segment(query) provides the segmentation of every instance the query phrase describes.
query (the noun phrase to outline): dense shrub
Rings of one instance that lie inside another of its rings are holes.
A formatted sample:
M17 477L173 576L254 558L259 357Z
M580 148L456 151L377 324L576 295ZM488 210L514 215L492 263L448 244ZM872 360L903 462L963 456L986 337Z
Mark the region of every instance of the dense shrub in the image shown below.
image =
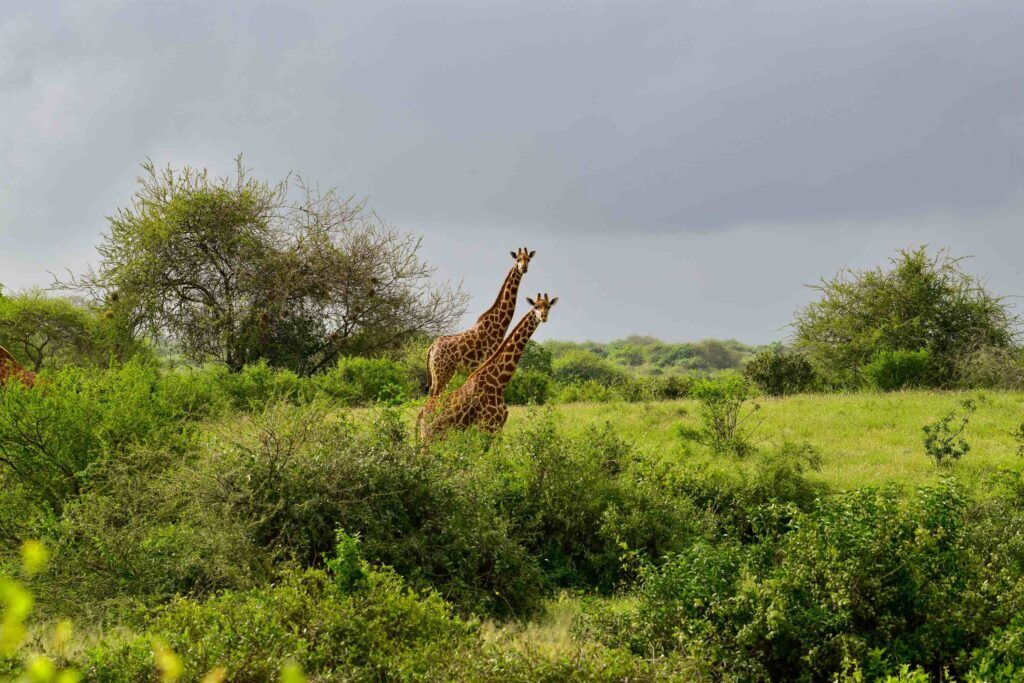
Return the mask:
M527 426L502 441L484 464L485 478L497 483L498 504L509 514L513 532L539 561L549 587L593 587L610 590L622 577L622 555L629 550L639 551L651 559L685 541L693 532L693 512L686 498L674 494L671 489L660 489L652 478L650 466L640 460L629 443L618 437L610 427L589 430L577 438L561 433L550 413L535 414Z
M181 658L183 679L197 680L220 666L229 680L275 680L286 663L294 661L304 672L315 677L343 674L347 679L417 679L441 668L462 649L469 647L476 626L459 619L435 592L419 593L408 590L399 577L388 568L372 568L343 544L340 551L350 556L342 562L329 563L333 571L308 570L287 572L279 583L265 588L221 593L202 603L180 598L158 611L146 635L122 644L115 639L89 651L83 671L88 678L100 681L153 680L159 673L152 646L155 637ZM352 570L361 580L352 582Z
M529 612L539 603L541 580L536 561L516 539L496 502L489 481L440 457L420 452L394 414L376 414L369 426L329 417L320 405L294 406L278 403L259 416L233 420L216 430L193 457L169 459L158 453L135 452L110 474L108 485L82 500L64 519L60 569L51 579L64 597L87 591L92 602L130 596L153 602L177 593L200 595L224 588L245 588L268 580L281 564L315 565L334 543L334 530L342 527L360 535L367 558L391 565L417 587L435 587L464 609L500 614ZM88 581L74 580L87 573Z
M542 405L547 401L550 391L551 382L548 375L540 371L519 368L514 374L505 389L504 398L509 405L527 405L531 404Z
M931 356L927 349L912 351L898 349L898 350L880 350L862 370L865 382L869 387L882 391L892 391L931 385Z
M555 379L565 385L589 382L595 382L604 386L614 385L624 380L627 376L625 371L592 352L583 350L572 350L554 360L552 364L552 372Z
M558 403L574 403L581 402L604 403L621 400L622 396L616 387L611 387L594 380L589 380L584 382L568 384L561 387L555 397Z
M291 370L271 368L264 359L258 362L244 366L240 371L232 373L225 372L217 375L232 403L237 408L247 410L261 410L271 403L284 400L297 401L304 395L304 381Z
M744 369L744 376L756 385L764 393L771 396L781 396L808 391L815 387L816 380L813 367L808 359L798 351L781 347L776 347L759 353L747 363Z
M416 381L402 365L389 359L379 358L345 357L339 360L335 367L322 374L314 376L313 382L318 391L345 405L357 405L377 403L398 403L419 393Z
M930 254L924 246L899 252L891 261L891 268L859 271L845 271L816 287L822 297L796 313L794 323L797 346L804 351L828 384L853 388L858 385L863 368L883 352L927 350L931 371L925 379L941 387L956 384L958 362L967 354L978 348L1010 349L1017 338L1016 319L1006 300L988 292L981 281L963 270L961 260L950 256L945 250Z
M189 406L175 403L182 395L166 393L159 373L154 367L130 363L123 368L102 372L69 367L46 376L32 390L13 383L0 390L0 469L3 477L23 487L38 510L54 516L59 515L67 501L83 493L89 486L97 462L111 459L141 443L181 444L189 429Z
M995 347L983 347L964 354L959 360L956 369L957 383L960 388L980 388L1014 390L1024 389L1024 366L1019 349L1014 349Z
M784 536L747 547L735 543L697 544L644 573L636 608L614 612L595 608L583 625L584 630L639 653L685 653L706 664L708 676L750 680L829 680L854 665L869 680L897 672L903 664L937 675L946 668L966 670L967 656L984 642L989 632L1019 610L1023 596L1019 580L1023 557L1017 515L1005 520L1000 511L978 517L955 484L920 490L908 504L896 490L864 490L822 499L812 511L795 513ZM993 668L1008 661L997 645L990 650ZM1002 554L991 555L1005 534ZM979 650L976 662L987 656Z

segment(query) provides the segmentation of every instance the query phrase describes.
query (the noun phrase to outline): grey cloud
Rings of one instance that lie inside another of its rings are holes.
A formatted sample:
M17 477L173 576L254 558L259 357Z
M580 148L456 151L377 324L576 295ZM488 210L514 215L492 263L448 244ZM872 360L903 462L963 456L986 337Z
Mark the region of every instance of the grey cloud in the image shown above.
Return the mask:
M239 151L262 177L277 178L292 170L362 197L390 221L426 233L426 247L447 277L462 278L481 302L492 296L489 269L478 275L465 265L502 269L501 254L529 238L551 258L549 278L561 279L578 306L565 335L605 337L635 331L677 336L728 334L754 339L773 338L804 291L798 284L845 263L844 252L814 245L820 239L842 244L848 252L880 254L872 245L922 241L957 244L976 254L997 242L1019 249L1014 218L1024 167L1024 6L1014 0L843 2L505 2L292 2L229 3L96 1L38 3L0 19L0 158L5 162L0 194L0 281L13 287L49 281L45 271L84 265L107 215L127 200L141 159L226 170ZM760 269L742 259L767 251L786 267ZM995 265L998 281L1015 290L1009 265Z

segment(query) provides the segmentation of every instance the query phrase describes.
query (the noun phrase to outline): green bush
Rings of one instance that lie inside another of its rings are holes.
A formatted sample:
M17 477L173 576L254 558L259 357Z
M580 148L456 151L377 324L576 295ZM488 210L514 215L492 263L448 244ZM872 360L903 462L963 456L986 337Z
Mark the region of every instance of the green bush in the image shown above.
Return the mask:
M548 399L551 383L548 375L539 371L519 368L514 374L505 389L504 398L508 405L543 405Z
M771 396L781 396L810 391L815 385L816 380L814 370L809 360L801 352L781 347L776 347L759 353L747 363L744 369L744 375L764 393Z
M651 465L639 459L631 445L617 436L609 426L587 430L577 437L564 434L549 414L534 414L528 424L493 446L481 466L481 476L495 487L496 504L508 514L512 532L538 561L549 588L586 587L610 590L632 570L623 567L622 556L634 551L652 559L671 548L676 548L692 535L694 512L686 498L678 495L669 487L661 487L668 475L658 468L659 475L652 474Z
M389 359L380 358L347 357L339 360L335 367L322 374L314 376L313 381L318 391L344 405L360 405L376 403L396 404L420 393L416 381L401 364Z
M695 381L690 393L700 404L700 428L692 434L686 430L680 430L681 437L692 437L711 448L716 453L744 456L754 448L753 437L758 425L753 418L761 406L752 400L756 394L752 385L740 375L735 373L727 373L715 378L706 378Z
M560 388L555 398L557 403L574 403L581 402L604 403L622 400L622 395L616 388L605 385L593 380L589 380L584 382L565 385Z
M899 251L890 261L890 267L856 271L844 271L817 286L821 298L797 312L793 323L796 344L810 359L829 385L854 388L863 380L863 369L884 353L928 351L928 373L912 374L906 379L934 386L954 386L958 380L958 365L965 355L978 348L1010 350L1015 346L1018 334L1017 318L1006 299L990 293L979 279L963 270L963 259L952 257L945 249L930 253L924 246ZM908 386L908 382L887 380L882 386L887 389Z
M188 405L174 402L182 396L167 394L157 368L133 363L115 370L101 371L70 367L45 375L32 390L12 382L0 392L0 467L4 477L23 487L38 510L57 517L66 503L87 490L101 461L112 459L141 443L186 444L190 433Z
M881 391L893 391L924 386L928 386L931 382L930 353L925 349L915 351L901 350L886 350L878 352L863 369L864 379L868 386Z
M265 359L255 363L246 365L238 372L219 375L224 388L236 408L247 410L261 410L270 404L281 400L298 401L303 394L303 380L292 371L270 367Z
M1022 362L1020 350L996 347L982 347L964 354L958 361L956 369L957 385L961 388L967 389L984 388L988 389L1021 390L1024 386L1024 366Z
M223 588L247 588L272 578L278 567L290 564L312 566L335 545L335 529L343 528L360 537L366 556L375 563L387 563L418 587L434 587L463 609L495 614L528 613L540 602L541 577L537 562L513 534L511 524L495 500L493 486L476 471L453 464L441 454L421 453L398 419L388 412L374 414L369 425L331 417L323 406L276 404L260 415L234 419L220 427L193 455L169 459L158 453L135 452L108 475L108 485L82 500L66 517L62 529L61 571L53 576L55 592L95 602L130 597L150 602L178 593L201 596Z
M965 680L975 683L1016 683L1024 678L1024 615L1017 615L1009 624L992 632L983 646L976 649L970 655L970 673Z
M970 445L963 436L965 430L976 407L974 401L970 399L965 399L960 402L959 407L952 410L938 420L923 427L923 441L925 452L937 466L949 465L965 456L970 450Z
M564 385L578 384L590 382L594 382L604 386L613 386L623 381L627 376L626 372L612 363L590 351L574 349L555 359L552 364L552 373L555 380Z
M87 654L83 672L92 681L153 680L159 674L153 653L155 638L181 658L183 680L197 680L220 666L229 680L276 680L283 667L292 660L308 675L317 678L343 674L346 678L362 680L421 679L431 672L441 670L471 643L477 627L454 616L449 606L434 592L411 592L390 568L372 568L356 555L350 537L343 537L339 553L348 559L328 562L329 570L289 571L273 586L246 591L225 591L203 602L179 598L157 612L150 624L148 634L123 643L116 639L99 644ZM353 584L350 572L353 560L361 580Z
M682 654L705 664L709 677L748 680L829 680L854 667L868 680L897 674L904 664L936 675L948 668L954 674L969 667L968 656L975 651L975 667L988 656L993 671L1011 661L999 648L1013 639L991 641L986 650L977 650L992 630L1018 611L1024 594L1019 583L1024 557L1018 524L1020 512L1007 517L1003 508L979 516L955 484L920 490L909 502L895 489L855 491L821 499L811 511L796 512L783 534L745 547L734 542L700 543L645 571L634 608L612 612L598 607L590 609L580 628L612 646L627 646L639 655Z

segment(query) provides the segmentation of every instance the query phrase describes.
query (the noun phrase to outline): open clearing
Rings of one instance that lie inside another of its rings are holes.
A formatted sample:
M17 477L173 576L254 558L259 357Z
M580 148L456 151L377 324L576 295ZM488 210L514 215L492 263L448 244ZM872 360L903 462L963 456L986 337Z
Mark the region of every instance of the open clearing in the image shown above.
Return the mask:
M887 393L810 394L790 397L757 399L761 407L750 423L760 421L754 438L762 448L770 448L786 442L808 442L821 450L822 469L808 475L835 490L890 484L913 486L933 483L951 473L972 485L982 482L987 474L1002 468L1024 469L1024 458L1018 457L1012 432L1024 419L1024 393L991 391L954 392L910 391ZM698 427L699 405L691 400L642 403L585 403L511 409L508 425L512 433L540 411L554 411L561 428L571 433L608 424L652 458L692 458L706 461L709 467L745 468L750 460L713 456L703 445L686 443L678 436L678 426ZM938 468L926 457L922 444L922 426L936 420L969 396L978 406L964 435L973 449L951 468ZM409 420L414 419L417 408L408 410Z

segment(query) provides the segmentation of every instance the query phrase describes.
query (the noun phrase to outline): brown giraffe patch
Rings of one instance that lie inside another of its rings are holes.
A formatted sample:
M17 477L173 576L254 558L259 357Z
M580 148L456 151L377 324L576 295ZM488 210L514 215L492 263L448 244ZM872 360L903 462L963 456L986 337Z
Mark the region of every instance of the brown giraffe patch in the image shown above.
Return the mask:
M490 356L502 341L514 315L518 290L523 275L527 272L529 264L535 253L523 247L515 252L509 252L515 259L515 263L505 279L494 303L468 330L452 335L442 336L435 340L428 351L428 366L431 378L430 397L440 396L458 370L474 370Z
M28 387L32 387L35 382L35 373L24 369L7 349L0 347L0 388L9 381L13 380L17 380Z
M426 443L441 436L449 430L466 428L476 425L489 432L496 432L504 426L508 415L508 408L504 401L504 391L516 369L529 339L540 324L546 322L550 308L557 302L558 298L551 299L546 294L538 296L536 301L528 299L531 309L488 359L468 377L464 384L445 397L430 396L420 414L418 421L421 439Z

